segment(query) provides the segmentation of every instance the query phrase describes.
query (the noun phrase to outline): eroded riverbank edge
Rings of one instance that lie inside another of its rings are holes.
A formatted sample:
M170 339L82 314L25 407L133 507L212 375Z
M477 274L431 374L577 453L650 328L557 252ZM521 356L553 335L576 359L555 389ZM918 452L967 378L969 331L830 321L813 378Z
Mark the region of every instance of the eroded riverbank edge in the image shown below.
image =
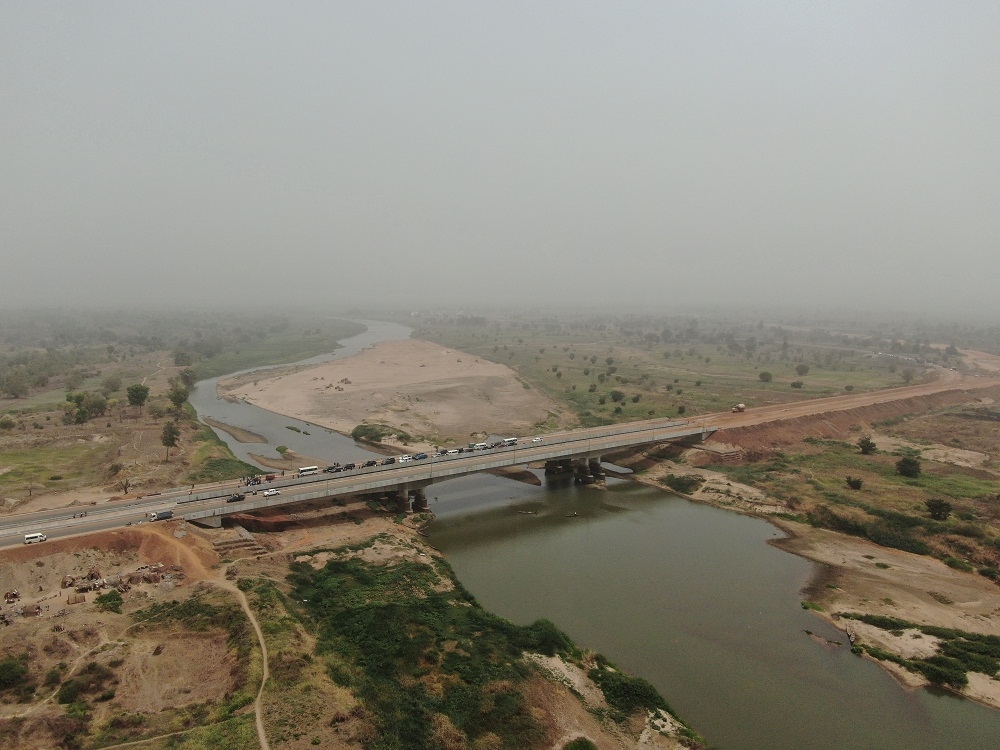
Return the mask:
M886 651L906 660L932 654L938 641L908 630L899 635L865 623L840 617L839 612L885 616L916 623L1000 637L1000 587L982 576L955 570L934 558L883 547L866 540L792 521L776 515L787 512L786 506L752 486L735 482L724 474L701 467L640 453L615 459L615 463L635 470L631 478L645 485L670 492L688 500L764 520L787 536L766 543L817 564L801 593L804 605L820 618L845 633L843 648L855 643ZM969 685L956 694L1000 710L1000 681L978 673L969 672ZM914 689L931 686L927 679L896 664L863 654L889 672L903 688ZM699 477L704 483L689 495L669 488L663 481L669 474Z

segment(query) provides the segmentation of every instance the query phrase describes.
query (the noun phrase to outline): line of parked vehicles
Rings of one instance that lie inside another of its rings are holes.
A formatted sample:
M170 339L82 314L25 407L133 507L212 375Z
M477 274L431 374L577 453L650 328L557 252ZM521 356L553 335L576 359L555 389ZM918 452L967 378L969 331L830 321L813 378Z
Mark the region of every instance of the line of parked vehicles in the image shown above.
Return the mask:
M336 473L379 466L386 466L398 463L404 463L432 458L431 454L424 452L420 452L410 455L392 456L379 460L372 459L359 463L352 462L345 464L335 463L321 470L325 473ZM433 454L433 458L438 458L455 455L499 448L517 446L519 438L512 437L492 442L471 443L465 448L442 449ZM318 467L304 467L299 470L299 477L320 472ZM539 442L543 439L537 436L531 442Z

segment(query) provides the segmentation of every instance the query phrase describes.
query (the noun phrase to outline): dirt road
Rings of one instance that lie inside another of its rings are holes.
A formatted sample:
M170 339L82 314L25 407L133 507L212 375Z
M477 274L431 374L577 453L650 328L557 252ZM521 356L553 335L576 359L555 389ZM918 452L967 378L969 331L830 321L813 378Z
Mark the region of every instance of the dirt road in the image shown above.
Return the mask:
M1000 385L1000 377L989 375L965 375L943 368L935 368L940 377L932 382L884 390L854 394L848 394L798 402L753 408L741 413L723 412L696 417L690 422L720 429L729 429L806 416L812 416L829 412L842 411L949 391L985 388ZM970 355L977 355L974 361L979 367L1000 373L1000 357L980 352L969 352Z

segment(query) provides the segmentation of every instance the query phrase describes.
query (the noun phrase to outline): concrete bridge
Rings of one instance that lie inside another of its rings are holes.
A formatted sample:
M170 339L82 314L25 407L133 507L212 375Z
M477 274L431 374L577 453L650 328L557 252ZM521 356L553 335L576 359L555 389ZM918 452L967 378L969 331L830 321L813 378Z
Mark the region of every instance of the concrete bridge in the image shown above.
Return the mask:
M545 462L547 472L572 472L580 481L589 482L604 474L600 466L603 454L625 448L665 442L698 443L711 435L717 428L681 421L650 420L608 427L588 428L547 435L540 439L527 438L515 445L356 470L346 473L313 475L306 477L273 480L257 487L257 495L248 494L244 501L225 502L232 491L214 490L180 497L175 504L161 506L188 520L206 526L220 527L223 516L313 500L376 492L396 496L400 510L411 510L419 511L428 509L425 488L434 483L487 470ZM277 489L280 494L264 497L262 493L266 489Z

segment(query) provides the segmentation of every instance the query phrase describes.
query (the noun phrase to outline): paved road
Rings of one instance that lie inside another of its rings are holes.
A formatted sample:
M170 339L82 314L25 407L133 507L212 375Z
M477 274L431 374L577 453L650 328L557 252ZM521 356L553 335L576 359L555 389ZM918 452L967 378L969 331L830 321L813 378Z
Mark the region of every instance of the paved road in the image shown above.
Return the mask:
M282 494L273 502L283 504L319 494L340 494L383 488L395 484L424 482L430 472L438 477L455 476L501 466L521 465L554 457L561 447L567 449L565 455L588 453L596 455L622 445L617 439L631 434L639 442L652 442L644 437L684 430L708 430L741 427L867 406L952 390L1000 385L1000 378L993 376L972 376L937 367L938 379L932 382L879 391L844 395L755 408L739 413L726 412L703 415L684 421L660 419L612 426L569 430L545 436L540 443L523 443L516 447L400 464L344 474L322 475L297 480L290 478L280 479L258 488L278 487ZM23 533L40 530L52 538L116 528L145 521L150 510L171 509L177 514L226 508L225 498L237 489L238 483L233 482L173 490L158 495L91 506L83 517L77 507L6 516L0 519L0 547L23 543ZM979 352L969 352L969 358L979 367L1000 373L1000 357ZM261 505L262 495L248 495L248 502L240 504L240 508ZM476 469L467 468L474 461Z

